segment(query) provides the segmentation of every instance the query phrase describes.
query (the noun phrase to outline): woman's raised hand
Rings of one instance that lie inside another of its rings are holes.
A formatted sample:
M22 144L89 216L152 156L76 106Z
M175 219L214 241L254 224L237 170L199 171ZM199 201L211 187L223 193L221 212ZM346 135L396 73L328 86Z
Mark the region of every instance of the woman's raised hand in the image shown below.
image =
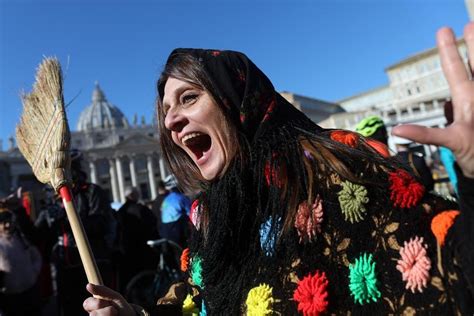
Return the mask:
M452 98L454 120L452 124L443 129L435 128L431 128L415 125L403 125L393 128L392 134L398 136L409 139L422 144L429 144L447 147L452 150L456 157L456 160L464 175L470 178L474 178L474 81L472 81L472 75L471 70L466 68L458 51L454 34L450 28L444 27L437 32L437 44L441 61L442 68L450 89ZM474 23L470 22L465 26L464 33L464 38L467 46L469 59L472 67L474 60Z
M124 299L122 295L114 291L107 287L98 285L94 285L90 283L86 286L86 290L97 297L90 297L85 300L83 304L84 309L91 315L96 316L136 316L137 314L129 303Z

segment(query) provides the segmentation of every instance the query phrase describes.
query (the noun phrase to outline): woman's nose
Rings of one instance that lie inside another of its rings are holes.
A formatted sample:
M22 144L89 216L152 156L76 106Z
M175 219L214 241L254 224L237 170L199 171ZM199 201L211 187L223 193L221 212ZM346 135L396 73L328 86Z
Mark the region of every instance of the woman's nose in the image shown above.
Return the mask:
M181 131L187 123L188 121L186 117L179 111L172 109L173 110L169 110L165 118L165 127L169 130L177 132Z

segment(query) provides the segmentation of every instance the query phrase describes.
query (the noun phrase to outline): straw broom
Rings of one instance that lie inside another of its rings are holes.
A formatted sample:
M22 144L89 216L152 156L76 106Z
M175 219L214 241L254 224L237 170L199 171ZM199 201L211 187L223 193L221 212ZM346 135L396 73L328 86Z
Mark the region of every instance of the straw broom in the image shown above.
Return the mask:
M102 285L103 283L82 224L74 206L71 193L70 166L70 155L69 151L70 141L70 134L65 112L62 85L62 74L60 64L56 58L45 58L37 70L36 80L31 93L22 96L23 106L23 112L20 123L16 126L16 135L18 147L32 168L33 172L38 180L43 183L49 183L61 196L88 280L90 283Z

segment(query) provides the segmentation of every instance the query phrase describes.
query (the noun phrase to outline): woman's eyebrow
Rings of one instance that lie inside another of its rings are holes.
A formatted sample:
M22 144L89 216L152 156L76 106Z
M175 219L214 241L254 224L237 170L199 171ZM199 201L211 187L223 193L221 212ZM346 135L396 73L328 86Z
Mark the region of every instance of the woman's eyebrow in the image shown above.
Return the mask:
M180 95L187 90L193 89L192 88L192 86L181 86L174 90L172 95L170 98L170 99L175 101L178 100ZM165 109L170 107L170 104L164 98L163 100L163 108Z

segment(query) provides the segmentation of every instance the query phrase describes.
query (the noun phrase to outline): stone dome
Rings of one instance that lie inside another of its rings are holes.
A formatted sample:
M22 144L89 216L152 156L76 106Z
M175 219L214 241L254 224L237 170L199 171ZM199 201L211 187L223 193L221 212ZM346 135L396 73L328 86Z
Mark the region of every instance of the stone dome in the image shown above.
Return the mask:
M128 127L128 121L120 109L107 101L105 96L98 83L96 83L92 96L92 103L83 110L80 115L77 126L77 131L95 130Z

